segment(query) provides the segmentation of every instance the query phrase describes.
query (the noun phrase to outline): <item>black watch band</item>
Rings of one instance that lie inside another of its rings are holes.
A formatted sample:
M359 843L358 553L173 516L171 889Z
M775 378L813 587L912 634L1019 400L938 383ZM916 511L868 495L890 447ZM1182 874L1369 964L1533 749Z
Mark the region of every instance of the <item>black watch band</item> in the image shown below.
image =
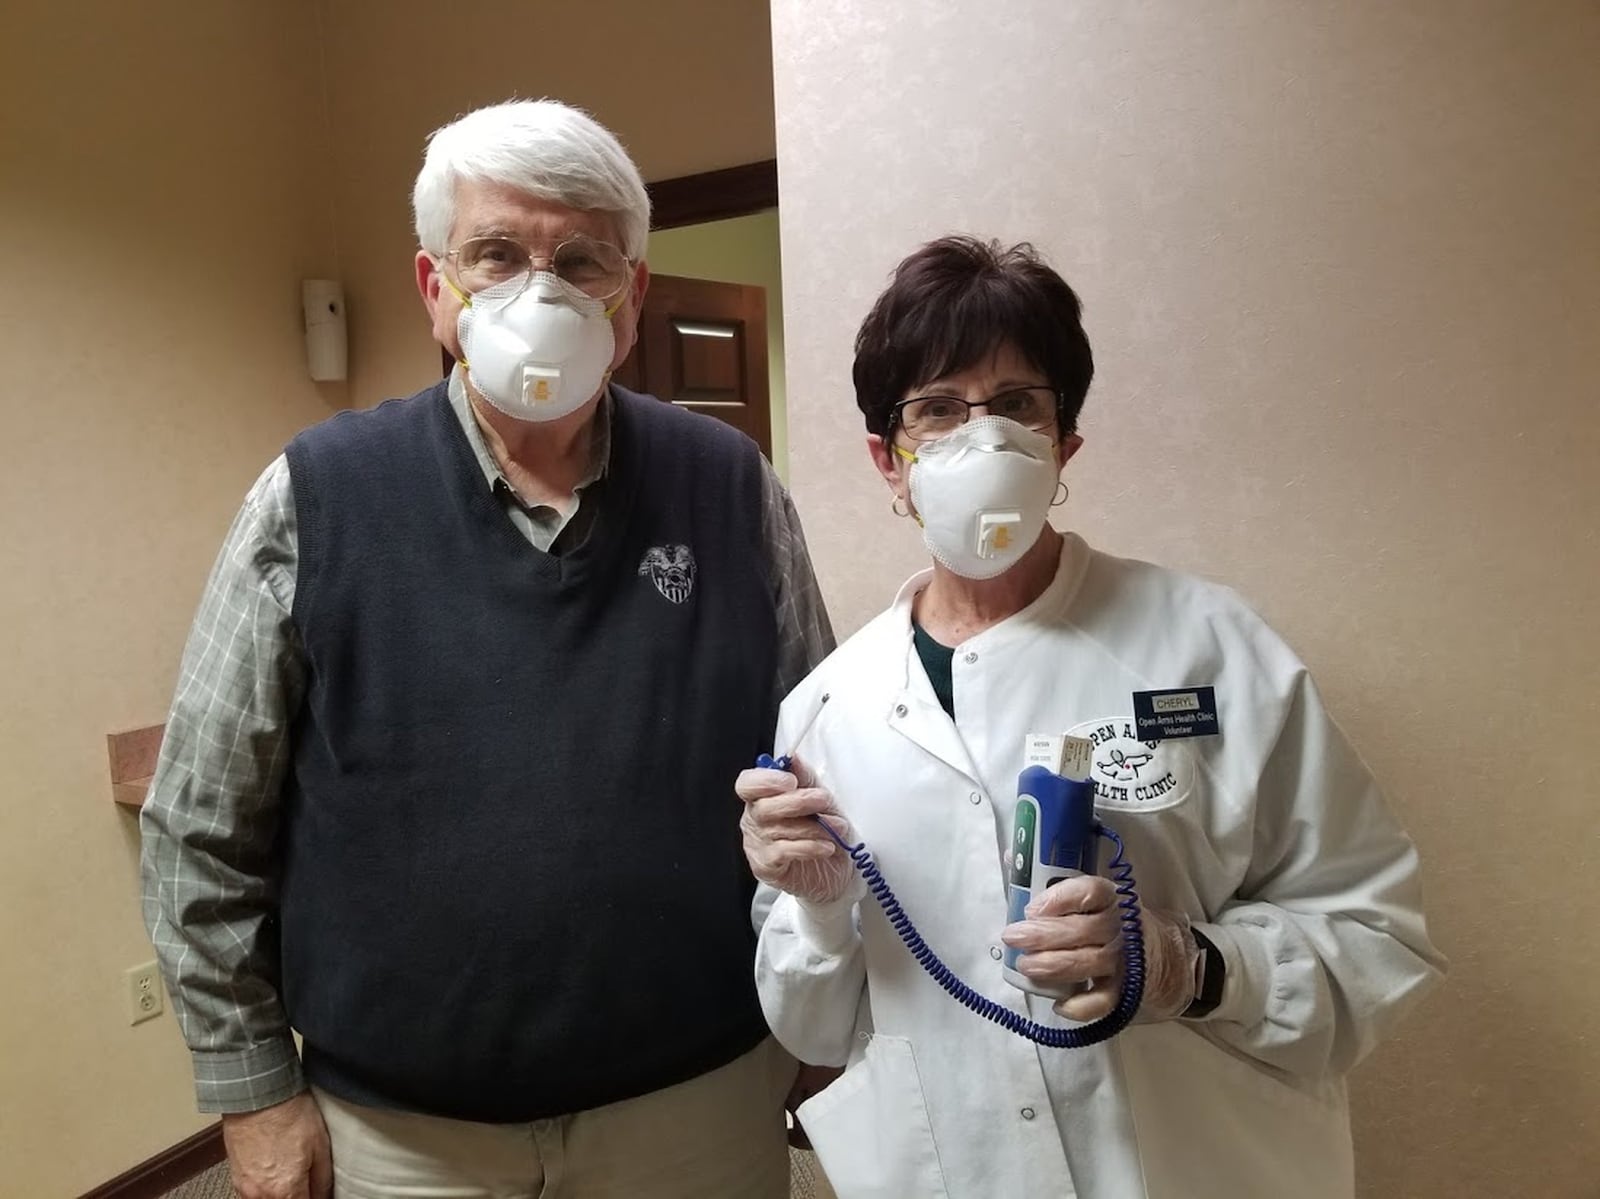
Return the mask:
M1199 977L1195 998L1183 1012L1180 1018L1191 1019L1202 1018L1212 1013L1221 1002L1225 978L1225 963L1215 944L1197 929L1191 928L1191 934L1200 952Z

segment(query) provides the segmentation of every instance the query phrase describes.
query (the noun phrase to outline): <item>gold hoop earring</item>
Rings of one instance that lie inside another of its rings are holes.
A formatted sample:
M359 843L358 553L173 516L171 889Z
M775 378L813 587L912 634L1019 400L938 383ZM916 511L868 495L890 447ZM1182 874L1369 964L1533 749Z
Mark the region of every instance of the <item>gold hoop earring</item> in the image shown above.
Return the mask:
M891 511L898 517L904 518L909 516L909 509L902 506L903 502L901 497L897 495L893 497L891 504Z
M1060 506L1067 501L1069 494L1069 489L1064 481L1058 480L1057 487L1059 498L1053 498L1050 507Z

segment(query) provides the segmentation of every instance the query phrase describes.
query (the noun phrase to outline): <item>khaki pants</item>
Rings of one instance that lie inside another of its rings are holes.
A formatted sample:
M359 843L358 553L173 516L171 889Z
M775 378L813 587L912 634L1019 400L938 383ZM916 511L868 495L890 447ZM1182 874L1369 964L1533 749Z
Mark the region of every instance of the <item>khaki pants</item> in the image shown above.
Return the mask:
M314 1092L331 1136L336 1199L554 1199L787 1199L790 1174L782 1103L795 1076L795 1062L770 1037L751 1052L710 1073L663 1090L577 1114L512 1125L483 1124L353 1105L318 1089Z

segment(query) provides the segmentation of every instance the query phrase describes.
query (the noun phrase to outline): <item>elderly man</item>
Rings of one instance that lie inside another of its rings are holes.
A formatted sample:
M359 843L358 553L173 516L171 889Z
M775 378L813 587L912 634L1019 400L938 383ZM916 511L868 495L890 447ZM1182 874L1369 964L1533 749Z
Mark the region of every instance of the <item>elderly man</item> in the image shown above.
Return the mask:
M338 416L298 435L251 489L219 555L189 641L156 777L142 816L146 914L193 1057L200 1109L221 1112L233 1176L245 1198L311 1195L777 1196L788 1192L782 1107L795 1067L768 1035L752 985L751 878L741 860L729 781L770 742L777 702L833 645L797 519L785 491L751 441L724 425L608 384L636 339L650 205L638 171L613 136L580 111L546 100L483 108L434 133L415 187L416 279L437 340L459 363L450 378L409 398Z

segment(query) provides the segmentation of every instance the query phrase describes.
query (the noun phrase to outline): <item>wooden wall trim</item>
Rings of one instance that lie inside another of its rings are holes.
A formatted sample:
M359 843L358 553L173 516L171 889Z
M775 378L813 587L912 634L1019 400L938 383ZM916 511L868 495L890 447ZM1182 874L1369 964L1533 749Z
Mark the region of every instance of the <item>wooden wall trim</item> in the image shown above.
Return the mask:
M647 184L652 204L652 229L665 229L746 215L778 206L778 180L776 159L771 159Z
M85 1194L80 1199L156 1199L226 1158L220 1121Z
M113 800L135 810L141 807L155 770L165 725L160 724L107 735L109 765Z

